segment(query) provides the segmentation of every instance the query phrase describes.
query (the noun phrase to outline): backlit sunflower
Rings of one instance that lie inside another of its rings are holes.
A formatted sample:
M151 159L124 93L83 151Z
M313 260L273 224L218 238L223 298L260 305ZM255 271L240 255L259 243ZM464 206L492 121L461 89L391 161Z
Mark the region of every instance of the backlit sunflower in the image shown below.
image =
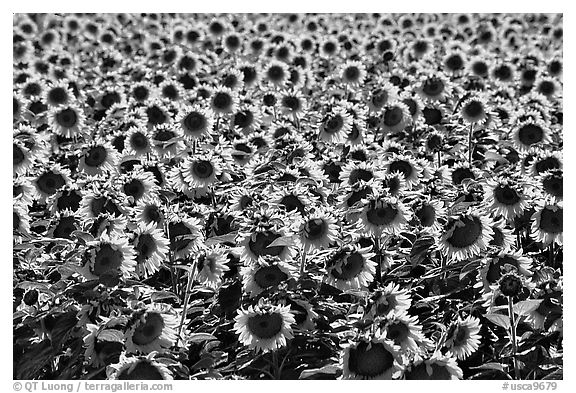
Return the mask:
M137 221L146 225L152 223L156 226L160 227L164 221L164 216L162 204L158 198L152 196L139 199L134 209L135 217Z
M511 136L515 146L522 151L528 150L535 145L542 144L551 142L548 128L541 120L527 120L517 124L513 129Z
M463 373L455 358L443 355L439 352L435 352L431 357L426 359L416 358L414 362L407 367L404 373L404 378L407 380L458 380L463 378Z
M128 173L122 175L116 180L116 184L120 192L124 193L134 205L139 199L150 196L155 193L158 188L155 182L154 176L152 173L145 171L141 168L136 168Z
M118 159L116 151L109 143L100 141L89 144L84 150L83 154L80 159L79 165L79 169L89 175L93 176L112 171L115 167Z
M405 155L399 155L394 153L390 159L385 162L385 166L387 170L387 173L391 174L397 172L401 173L404 177L406 185L411 187L416 185L420 182L420 178L422 174L422 168L412 157Z
M316 249L326 249L330 244L334 243L337 237L337 231L336 220L329 212L322 209L316 209L310 213L301 221L298 232L299 234L300 241L305 252Z
M350 345L344 349L341 360L343 371L342 379L371 380L390 380L398 377L402 369L402 361L397 348L389 342L381 338L373 337L371 340L363 339Z
M363 207L361 213L360 218L362 226L362 230L368 234L379 237L383 234L389 234L394 235L400 233L408 221L409 216L409 212L402 202L393 197L384 197L374 193L366 198L366 202Z
M528 203L526 197L523 192L514 181L509 178L503 178L498 180L491 180L487 181L485 189L485 197L484 202L488 210L494 213L494 215L501 215L506 219L510 220L517 216L522 214L524 210L528 207Z
M425 339L422 333L422 327L418 322L418 318L407 314L396 314L381 322L380 326L380 330L385 337L396 345L400 347L402 351L406 351L417 352L421 351Z
M134 249L128 244L128 239L124 237L110 236L103 232L98 239L88 244L89 248L86 254L87 259L84 265L79 271L89 280L97 279L106 286L116 286L119 282L121 278L125 278L131 275L134 271L136 265Z
M241 343L256 351L268 352L276 350L286 346L288 340L293 338L292 327L295 323L294 315L290 312L290 306L273 305L266 302L261 298L257 305L248 307L247 309L239 309L238 314L235 318L234 331L239 335L239 339Z
M189 183L191 187L198 188L204 188L214 184L217 180L218 177L222 172L221 162L216 155L208 153L209 154L201 154L195 155L186 159L183 164L183 175L185 176L185 180Z
M83 133L84 121L85 117L83 111L78 107L74 105L70 105L66 106L60 106L50 109L48 116L50 125L54 133L69 138L76 137Z
M202 251L197 255L198 271L196 278L201 284L214 288L218 287L222 280L222 275L230 269L227 265L228 261L225 250L221 247L215 246Z
M176 258L186 257L200 249L204 241L204 234L201 227L200 221L196 218L175 217L167 225L167 232L170 242L170 248Z
M118 362L124 349L124 333L117 329L122 329L121 325L116 326L109 322L100 326L87 323L86 328L91 332L83 338L86 349L84 355L91 365L95 367L101 367L107 365L113 364Z
M329 143L340 143L345 141L347 135L350 131L352 122L350 116L344 108L340 107L335 107L326 114L318 124L319 134L319 139Z
M392 133L404 130L406 126L410 124L412 119L408 107L404 103L399 101L395 101L388 104L382 109L382 116L381 127L384 132L390 132Z
M399 315L406 314L411 304L411 299L408 291L400 288L398 284L390 283L384 288L376 290L372 295L368 314L373 318L380 317L386 317L392 315Z
M119 363L111 365L107 368L107 378L110 380L172 380L173 376L169 370L165 365L154 360L154 353L146 357L127 357L122 353Z
M478 255L487 248L490 241L493 237L493 231L486 216L470 212L468 213L463 213L458 216L450 217L447 223L444 227L443 233L438 245L441 252L449 259L462 260Z
M343 246L328 256L325 263L327 274L323 280L328 284L342 290L353 289L362 289L367 287L374 278L376 270L376 264L372 259L376 254L370 251L371 247L361 248L358 246Z
M164 261L168 252L168 247L169 243L161 229L158 229L155 222L151 222L147 224L140 223L134 231L134 237L131 242L135 250L136 272L140 277L148 277L154 274L160 267Z
M69 171L58 164L54 164L40 172L33 181L33 185L35 186L35 194L34 199L41 203L45 203L47 199L69 183L70 173Z
M451 325L448 331L447 338L445 345L449 350L449 352L461 360L464 360L477 351L481 341L479 319L471 316L469 316L464 319L459 318L455 323Z
M252 264L247 267L242 268L243 285L246 292L250 294L250 297L255 297L263 291L277 286L288 281L290 279L294 277L294 269L289 263L278 260L277 258L268 256L259 258L258 262Z
M548 171L541 175L540 180L541 187L544 194L552 202L559 202L563 200L563 171L558 169Z
M530 258L523 255L522 251L518 250L516 251L502 252L492 258L487 259L480 271L480 274L484 282L484 286L485 290L489 291L491 286L496 285L502 276L509 271L515 271L527 277L531 277L533 274L531 269L532 267L532 261Z
M563 244L563 202L559 202L556 204L543 204L536 208L536 212L532 215L531 234L536 241L546 244L555 243L559 245Z
M125 146L127 154L135 156L139 156L144 155L152 151L152 143L151 138L148 131L144 128L131 127L126 133Z
M160 303L151 305L144 309L134 311L130 321L129 321L125 335L126 339L126 347L127 353L139 353L148 354L152 352L163 352L175 344L177 337L176 330L179 324L179 319L177 313L168 305Z

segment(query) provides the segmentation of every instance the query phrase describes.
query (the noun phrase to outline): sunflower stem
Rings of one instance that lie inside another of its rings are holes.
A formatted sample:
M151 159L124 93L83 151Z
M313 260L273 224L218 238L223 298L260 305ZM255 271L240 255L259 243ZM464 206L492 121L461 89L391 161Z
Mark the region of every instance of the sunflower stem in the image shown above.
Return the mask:
M306 256L306 250L304 249L302 249L302 255L300 267L300 275L302 278L305 272Z
M474 123L470 123L469 138L468 160L471 168L472 164L472 148L473 142L472 144L473 133Z
M520 379L520 371L518 366L517 355L517 346L516 329L516 325L515 316L513 308L513 301L512 297L508 296L508 310L510 322L510 333L511 333L510 337L512 348L513 363L514 369L515 379L518 380Z
M374 238L377 265L376 266L376 281L377 283L381 283L382 278L381 261L382 252L381 251L381 245L379 236L375 235Z
M439 150L437 151L438 167L442 166L441 165L441 151Z
M185 292L184 301L181 320L178 331L178 339L183 340L181 335L184 323L187 313L187 309L189 304L190 294L192 286L194 279L193 274L196 268L197 260L195 260L192 266L192 268L188 273L188 280Z
M279 367L278 362L278 350L274 350L272 353L273 363L274 371L273 369L274 379L278 380L279 379L280 379Z

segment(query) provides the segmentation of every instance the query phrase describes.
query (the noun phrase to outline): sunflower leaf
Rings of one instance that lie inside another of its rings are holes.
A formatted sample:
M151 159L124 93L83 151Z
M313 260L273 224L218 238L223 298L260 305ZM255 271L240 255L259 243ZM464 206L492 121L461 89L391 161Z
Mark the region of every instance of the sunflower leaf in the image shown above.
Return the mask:
M539 299L541 300L525 300L514 304L513 309L515 313L521 316L525 316L527 315L538 308L543 300Z
M268 245L267 248L277 247L288 246L293 246L295 243L295 237L293 236L281 236Z
M325 365L324 367L312 369L302 371L299 377L299 379L306 379L311 377L317 374L329 374L333 375L338 373L341 369L336 365Z
M416 266L420 264L426 257L429 250L435 243L434 237L428 235L424 235L416 239L412 247L410 254L410 259L412 266Z
M508 316L507 315L491 313L492 314L486 314L486 318L492 322L493 323L503 328L508 330L510 327L510 320Z
M194 343L198 343L202 342L209 341L217 340L217 338L211 334L207 333L194 333L188 336L188 342Z

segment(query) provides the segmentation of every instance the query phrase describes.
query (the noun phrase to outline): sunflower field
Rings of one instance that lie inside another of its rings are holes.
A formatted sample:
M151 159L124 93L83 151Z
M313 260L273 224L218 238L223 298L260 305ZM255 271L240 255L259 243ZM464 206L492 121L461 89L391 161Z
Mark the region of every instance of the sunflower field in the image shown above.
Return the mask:
M13 14L13 379L406 379L485 379L538 380L563 379L563 199L562 14L170 14Z

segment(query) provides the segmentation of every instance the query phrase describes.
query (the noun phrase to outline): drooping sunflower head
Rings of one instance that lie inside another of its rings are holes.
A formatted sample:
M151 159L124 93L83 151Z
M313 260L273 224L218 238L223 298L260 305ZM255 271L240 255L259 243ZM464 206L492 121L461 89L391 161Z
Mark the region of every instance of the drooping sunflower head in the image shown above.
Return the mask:
M370 380L374 379L383 380L389 380L398 376L399 371L401 371L401 361L396 348L388 342L382 339L373 338L371 341L363 340L353 343L344 350L342 358L343 373L342 379L351 379Z

